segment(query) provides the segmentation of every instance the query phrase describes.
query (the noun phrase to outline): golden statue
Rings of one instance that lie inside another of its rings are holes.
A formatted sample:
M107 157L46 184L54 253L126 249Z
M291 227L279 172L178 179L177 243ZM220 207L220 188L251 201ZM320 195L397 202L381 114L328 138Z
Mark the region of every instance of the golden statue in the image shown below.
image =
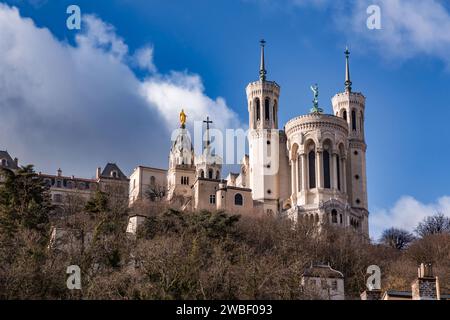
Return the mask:
M184 128L185 128L186 119L187 117L185 113L184 114L184 109L182 109L182 111L180 113L180 119L181 127Z

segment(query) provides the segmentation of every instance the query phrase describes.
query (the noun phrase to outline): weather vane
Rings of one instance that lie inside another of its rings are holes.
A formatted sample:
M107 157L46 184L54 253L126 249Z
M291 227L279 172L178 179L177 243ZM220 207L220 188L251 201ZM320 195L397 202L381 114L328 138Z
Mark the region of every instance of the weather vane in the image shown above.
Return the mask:
M313 103L313 107L310 112L313 113L323 113L323 109L319 108L318 98L319 94L319 88L317 84L314 85L310 87L314 95Z

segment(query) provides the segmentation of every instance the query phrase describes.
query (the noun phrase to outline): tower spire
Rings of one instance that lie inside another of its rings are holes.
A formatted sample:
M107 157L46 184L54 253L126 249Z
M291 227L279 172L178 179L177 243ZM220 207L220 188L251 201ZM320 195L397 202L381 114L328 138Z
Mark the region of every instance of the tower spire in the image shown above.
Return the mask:
M266 41L263 38L260 42L261 50L261 59L259 75L260 75L260 79L261 81L265 81L267 72L265 68L265 64L264 49Z
M350 73L349 58L350 52L348 47L347 45L345 53L346 57L346 66L345 85L345 91L347 92L351 92L352 90L352 83L350 79Z
M208 155L210 152L210 136L209 131L210 127L209 125L214 122L210 120L209 116L207 116L207 119L202 122L205 123L206 123L206 144L205 148L204 148Z

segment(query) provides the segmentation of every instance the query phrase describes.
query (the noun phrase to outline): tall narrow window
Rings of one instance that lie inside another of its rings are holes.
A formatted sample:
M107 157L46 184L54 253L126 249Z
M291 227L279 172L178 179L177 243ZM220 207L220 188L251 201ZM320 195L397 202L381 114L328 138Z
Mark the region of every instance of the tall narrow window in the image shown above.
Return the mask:
M338 190L341 190L341 183L340 166L340 158L338 154L336 157L336 161L337 177L337 186Z
M270 118L270 101L267 97L265 100L265 120L269 120Z
M355 131L356 131L357 126L356 122L357 122L356 118L356 114L355 110L352 110L352 130Z
M337 212L336 210L332 210L332 223L337 223L338 221Z
M235 195L235 205L238 206L243 206L243 199L242 195L238 193L238 194Z
M256 106L256 117L257 121L261 120L261 114L260 101L257 97L255 102Z
M345 109L343 113L343 117L346 121L347 119L347 112Z
M211 169L209 169L208 173L208 177L209 179L213 179L213 170Z
M324 188L329 189L331 188L330 166L330 154L328 150L325 150L323 153L323 163L324 181Z
M274 100L273 111L273 121L275 126L277 122L277 116L276 118L277 112L277 100Z
M316 184L315 165L315 152L313 151L312 150L309 154L308 159L309 157L309 185L310 189L312 189L316 188Z

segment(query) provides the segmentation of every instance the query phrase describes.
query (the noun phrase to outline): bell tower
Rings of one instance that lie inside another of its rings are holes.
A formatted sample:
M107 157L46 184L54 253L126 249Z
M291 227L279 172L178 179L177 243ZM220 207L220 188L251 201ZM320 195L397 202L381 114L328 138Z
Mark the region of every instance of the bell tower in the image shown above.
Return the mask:
M346 166L347 172L346 180L347 184L348 201L351 207L360 212L367 218L368 212L367 181L366 170L366 152L367 146L365 140L364 124L365 116L365 96L361 93L352 91L352 83L350 77L350 70L349 59L350 53L347 47L345 54L346 61L345 76L345 89L343 93L338 93L333 97L332 102L334 114L339 117L343 118L347 121L349 130L347 162ZM367 225L367 219L364 219L364 225Z
M260 207L267 213L278 213L279 191L279 151L278 106L280 88L277 82L266 80L267 72L265 66L265 41L261 40L260 44L261 50L261 55L259 76L259 80L248 84L246 91L248 105L249 119L249 147L250 165L249 180L255 206Z

